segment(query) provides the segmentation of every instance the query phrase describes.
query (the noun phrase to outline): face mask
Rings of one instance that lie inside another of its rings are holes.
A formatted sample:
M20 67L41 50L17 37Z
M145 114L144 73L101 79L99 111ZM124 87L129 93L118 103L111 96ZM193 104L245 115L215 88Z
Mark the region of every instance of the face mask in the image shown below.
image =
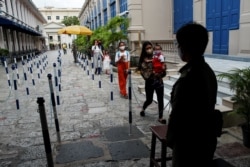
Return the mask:
M155 56L156 55L160 55L161 53L161 51L157 50L158 51L154 51Z
M152 54L153 52L153 50L151 49L147 49L146 52L148 54Z
M181 60L182 60L183 56L183 54L180 48L178 46L178 54Z
M124 50L125 48L125 46L120 46L119 48L120 50Z

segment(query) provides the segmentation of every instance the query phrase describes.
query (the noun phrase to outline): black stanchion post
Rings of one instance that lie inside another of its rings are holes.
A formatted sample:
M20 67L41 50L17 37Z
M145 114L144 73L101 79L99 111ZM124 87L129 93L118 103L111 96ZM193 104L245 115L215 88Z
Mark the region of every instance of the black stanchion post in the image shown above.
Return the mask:
M9 75L8 66L6 60L6 58L4 58L4 64L7 77L9 89L11 90L11 83Z
M86 71L86 57L84 57L83 60L83 70Z
M56 63L53 63L54 71L55 86L56 92L57 105L60 105L59 91L58 86L58 78L56 68Z
M111 82L110 87L110 100L113 101L113 67L111 63L110 65L110 84Z
M89 77L89 67L88 60L87 58L86 64L87 68L86 66L87 70L87 74Z
M53 91L52 76L53 75L49 74L47 76L48 78L50 90L51 96L52 105L54 116L55 123L57 134L57 141L60 142L61 142L60 132L59 123L57 115L56 105L54 91Z
M38 107L39 107L38 111L40 115L40 118L42 130L44 143L45 149L46 154L47 162L48 167L54 167L52 153L51 144L49 134L47 122L45 109L44 104L45 101L44 100L42 97L38 97L37 99Z
M16 105L17 110L19 110L20 109L18 96L17 89L17 82L16 78L17 78L15 74L14 76L14 71L16 67L13 63L12 67L13 73L13 81L15 93Z
M97 67L99 78L99 88L101 88L101 59L102 58L98 57L98 69Z
M129 96L129 120L130 128L129 135L133 134L132 133L132 86L131 75L131 71L129 68L128 72L129 78L129 86L128 90Z
M94 60L92 56L91 60L92 74L92 79L94 82L94 75L95 73L94 68L97 68L95 66L97 65L94 64Z
M24 63L26 62L22 61L23 69L24 78L26 86L26 92L28 96L29 94L29 89L27 83L27 76L24 65L26 64Z

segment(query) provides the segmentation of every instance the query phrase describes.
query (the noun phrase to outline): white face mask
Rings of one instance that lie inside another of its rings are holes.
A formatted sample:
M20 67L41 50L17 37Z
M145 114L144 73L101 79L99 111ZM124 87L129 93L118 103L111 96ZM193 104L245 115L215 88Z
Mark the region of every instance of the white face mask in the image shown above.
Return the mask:
M120 46L119 48L120 50L124 50L125 48L125 46Z
M183 60L183 54L180 48L178 46L178 54L181 60Z

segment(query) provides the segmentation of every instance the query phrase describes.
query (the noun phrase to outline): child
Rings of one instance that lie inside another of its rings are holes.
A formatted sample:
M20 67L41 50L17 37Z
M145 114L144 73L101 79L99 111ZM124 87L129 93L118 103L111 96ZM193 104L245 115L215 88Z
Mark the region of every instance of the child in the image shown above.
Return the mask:
M164 58L161 52L162 49L160 45L158 44L156 44L154 48L153 61L152 59L153 69L153 73L160 73L164 71L165 69L166 71L166 66L164 62Z
M109 54L107 50L104 50L103 53L103 69L105 73L105 74L109 74L110 66L111 59L110 58Z

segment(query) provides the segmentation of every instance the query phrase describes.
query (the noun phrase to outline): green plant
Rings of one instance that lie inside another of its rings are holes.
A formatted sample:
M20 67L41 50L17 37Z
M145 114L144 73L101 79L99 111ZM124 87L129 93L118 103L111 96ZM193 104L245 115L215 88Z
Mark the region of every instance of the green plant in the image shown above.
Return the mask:
M127 31L129 22L128 18L117 16L109 20L107 24L103 26L98 27L97 29L93 31L93 34L89 37L84 36L82 35L78 35L76 41L76 45L77 45L79 50L88 50L93 44L95 39L100 40L101 40L104 47L107 48L112 44L114 47L114 43L121 40L126 40L127 38ZM118 27L120 27L119 31L117 31L118 29Z
M7 56L9 53L10 52L6 49L0 48L0 56Z
M69 16L71 17L67 17L63 19L62 23L66 25L64 26L78 25L80 25L80 23L79 19L75 16Z
M218 74L218 79L227 78L229 81L230 89L234 91L235 91L235 93L232 98L232 99L236 104L235 112L241 115L245 120L245 125L249 131L250 129L250 67L242 69L234 69L229 71L229 73L224 73Z

